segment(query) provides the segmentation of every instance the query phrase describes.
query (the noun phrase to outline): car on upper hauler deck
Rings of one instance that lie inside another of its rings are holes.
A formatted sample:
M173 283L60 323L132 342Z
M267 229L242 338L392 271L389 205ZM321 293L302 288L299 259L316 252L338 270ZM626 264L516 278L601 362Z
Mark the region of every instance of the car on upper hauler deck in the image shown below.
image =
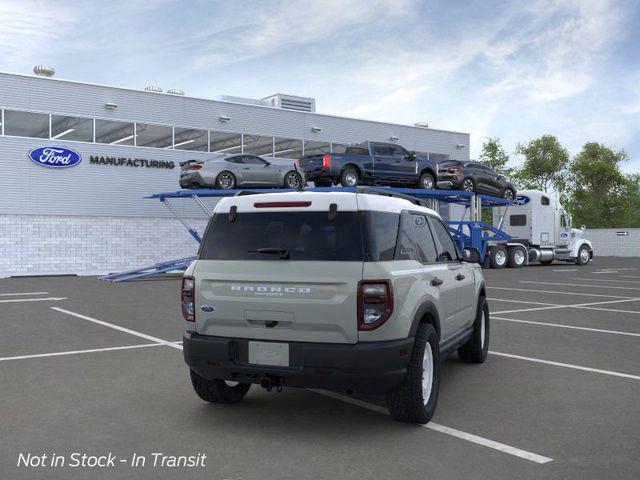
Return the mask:
M299 189L305 184L304 173L297 168L295 160L269 157L264 158L259 156L247 154L231 154L218 156L210 160L203 161L191 160L180 163L181 172L179 181L181 188L210 188L225 189L260 187L265 187Z
M438 174L438 166L437 162L411 152L396 144L377 142L365 142L360 144L348 146L344 154L328 153L305 156L299 160L298 165L305 173L307 181L313 181L316 187L324 187L338 184L348 187L354 187L358 185L383 185L413 187L425 189L436 189L436 181Z

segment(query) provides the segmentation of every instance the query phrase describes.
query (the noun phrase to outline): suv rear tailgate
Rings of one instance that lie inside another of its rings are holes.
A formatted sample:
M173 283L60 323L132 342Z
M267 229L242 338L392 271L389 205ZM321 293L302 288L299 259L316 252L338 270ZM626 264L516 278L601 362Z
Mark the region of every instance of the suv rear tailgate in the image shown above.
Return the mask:
M244 261L198 260L194 274L196 281L195 308L196 332L203 335L270 340L339 343L357 343L357 285L362 276L362 262L342 261L311 261L301 262L276 260Z

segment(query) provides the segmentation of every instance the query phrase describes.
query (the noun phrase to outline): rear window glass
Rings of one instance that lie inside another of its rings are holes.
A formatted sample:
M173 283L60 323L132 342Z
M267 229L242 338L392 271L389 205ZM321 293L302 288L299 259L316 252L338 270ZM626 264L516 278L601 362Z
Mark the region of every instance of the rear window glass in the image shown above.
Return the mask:
M337 212L335 219L329 220L329 212L315 211L313 212L265 212L237 213L234 223L229 221L229 214L216 214L211 220L204 239L199 258L203 260L278 260L282 259L308 261L380 261L393 259L397 235L399 215L385 212Z
M365 147L347 147L346 150L346 155L353 155L351 156L361 155L368 156L369 152L367 148Z

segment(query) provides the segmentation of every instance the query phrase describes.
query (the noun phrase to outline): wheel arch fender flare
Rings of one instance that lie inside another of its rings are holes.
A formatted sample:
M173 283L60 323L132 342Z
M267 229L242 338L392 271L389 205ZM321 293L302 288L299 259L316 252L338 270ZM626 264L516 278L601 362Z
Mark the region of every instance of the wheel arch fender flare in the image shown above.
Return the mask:
M419 307L414 315L409 335L411 337L415 336L419 325L426 317L430 317L428 323L432 324L439 338L442 338L441 331L441 325L438 311L434 303L430 300L425 300Z
M580 239L572 246L571 255L571 257L577 257L579 249L583 246L586 245L593 253L593 249L592 244L589 240L585 239Z
M340 170L340 175L342 175L346 169L354 169L358 175L361 180L362 178L362 168L358 165L357 164L352 162L349 162L342 166Z

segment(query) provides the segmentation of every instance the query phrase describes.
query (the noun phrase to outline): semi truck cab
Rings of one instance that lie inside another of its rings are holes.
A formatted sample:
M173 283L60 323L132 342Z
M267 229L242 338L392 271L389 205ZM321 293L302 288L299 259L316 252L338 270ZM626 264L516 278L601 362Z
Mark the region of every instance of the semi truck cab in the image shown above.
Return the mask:
M537 262L549 264L555 260L575 262L580 265L588 263L593 257L593 249L591 243L583 237L585 227L578 229L572 227L572 219L556 197L540 190L520 190L512 206L504 208L499 208L493 220L494 226L500 228L513 238L507 245L495 245L490 250L490 255L495 255L498 250L506 249L510 252L518 249L522 252L526 252L525 264ZM509 254L507 260L513 256Z

